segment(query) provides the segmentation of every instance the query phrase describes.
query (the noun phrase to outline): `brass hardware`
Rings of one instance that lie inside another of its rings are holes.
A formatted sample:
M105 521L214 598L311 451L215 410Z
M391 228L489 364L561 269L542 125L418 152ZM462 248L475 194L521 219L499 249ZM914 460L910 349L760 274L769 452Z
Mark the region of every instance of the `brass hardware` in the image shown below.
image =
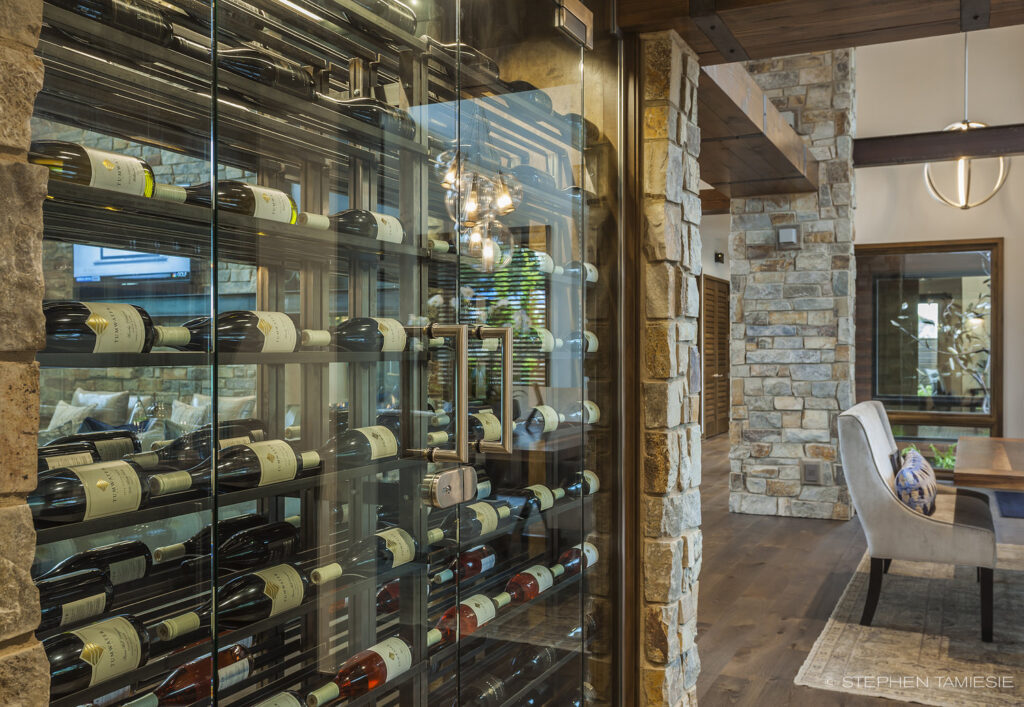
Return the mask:
M451 337L455 339L456 359L456 369L455 373L456 391L453 403L456 420L455 449L449 450L432 447L408 450L410 454L424 457L433 462L453 462L466 465L469 460L468 425L468 380L468 325L453 325L431 324L425 327L405 327L411 335L424 334L429 338Z
M436 508L447 508L474 499L477 493L477 476L475 467L468 465L451 468L426 475L421 484L421 497L424 502Z
M501 421L502 429L501 442L494 442L482 441L476 443L476 447L479 452L508 455L512 455L512 434L513 430L512 411L513 342L512 329L508 327L490 327L480 326L473 329L473 336L481 340L498 339L502 347L502 380L501 403Z

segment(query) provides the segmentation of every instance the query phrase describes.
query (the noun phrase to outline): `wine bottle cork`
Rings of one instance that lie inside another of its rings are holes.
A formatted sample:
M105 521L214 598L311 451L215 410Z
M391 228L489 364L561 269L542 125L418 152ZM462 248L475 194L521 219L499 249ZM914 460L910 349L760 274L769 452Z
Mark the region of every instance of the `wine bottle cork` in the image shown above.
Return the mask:
M511 595L507 592L502 592L492 598L496 606L499 609L510 604L511 602Z
M556 500L562 499L565 495L565 490L562 488L552 488L552 494Z
M321 458L318 452L314 451L307 452L300 453L300 460L302 469L312 469L321 463Z
M154 346L164 346L169 347L180 346L184 346L190 343L191 337L191 331L185 327L176 327L154 326Z
M167 641L179 637L197 630L201 627L201 620L198 614L194 612L189 612L185 614L167 619L159 623L156 628L159 636L162 641Z
M497 514L500 519L504 519L509 517L511 512L511 507L507 505L496 507Z
M330 221L328 217L323 215L305 212L301 212L297 215L296 224L305 226L321 230L327 230L330 226Z
M123 707L159 707L159 698L154 693L150 692L136 699L126 703L124 703Z
M454 577L454 572L448 568L437 573L430 579L433 584L442 584L452 580Z
M170 545L156 548L153 552L153 560L157 563L162 563L171 561L183 557L186 553L186 546L182 543L178 543Z
M558 578L564 574L565 570L564 566L560 564L555 564L549 568L550 571L554 578Z
M443 431L436 431L427 433L427 446L435 446L443 444L448 441L448 433Z
M301 343L303 347L322 347L331 345L331 332L324 330L302 330L301 335Z
M150 477L149 481L150 493L153 495L161 495L188 490L192 487L192 478L190 473L186 471L180 471L161 474L157 474Z
M310 580L316 585L321 585L339 578L343 575L343 570L340 564L336 563L332 563L321 567L316 568L310 572Z
M178 203L185 203L187 196L185 188L176 185L155 183L152 198Z
M438 528L433 528L428 531L427 536L428 543L432 544L441 541L444 537L444 533L442 529Z
M318 707L325 705L338 698L340 694L338 686L331 682L318 689L311 692L307 695L306 702L307 707Z
M443 635L440 630L435 628L428 631L427 634L427 647L433 646L440 642L443 637Z

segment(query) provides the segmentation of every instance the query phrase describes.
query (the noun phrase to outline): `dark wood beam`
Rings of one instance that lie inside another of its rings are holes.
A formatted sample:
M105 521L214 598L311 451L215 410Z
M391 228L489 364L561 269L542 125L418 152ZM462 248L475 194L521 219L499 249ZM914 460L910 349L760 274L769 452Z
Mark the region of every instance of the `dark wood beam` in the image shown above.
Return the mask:
M745 61L751 58L736 38L720 15L716 11L716 0L690 0L690 18L711 42L717 51L725 58L726 62L739 61Z
M991 4L990 0L960 0L960 29L964 32L989 28L991 20Z
M975 129L967 131L944 131L854 139L853 159L855 167L872 167L954 160L963 157L991 157L1024 154L1024 123Z
M702 189L699 194L702 208L702 215L728 214L730 211L730 198L716 189Z

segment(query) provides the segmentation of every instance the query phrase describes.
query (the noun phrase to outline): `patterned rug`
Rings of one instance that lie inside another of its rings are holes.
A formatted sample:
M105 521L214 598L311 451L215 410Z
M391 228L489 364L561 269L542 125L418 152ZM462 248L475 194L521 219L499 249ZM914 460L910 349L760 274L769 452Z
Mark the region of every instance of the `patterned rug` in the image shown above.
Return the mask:
M994 643L981 642L979 590L975 568L894 561L885 577L872 627L859 625L868 585L869 559L866 554L796 677L795 684L839 692L868 695L921 704L959 707L1024 705L1024 546L999 544L994 589Z

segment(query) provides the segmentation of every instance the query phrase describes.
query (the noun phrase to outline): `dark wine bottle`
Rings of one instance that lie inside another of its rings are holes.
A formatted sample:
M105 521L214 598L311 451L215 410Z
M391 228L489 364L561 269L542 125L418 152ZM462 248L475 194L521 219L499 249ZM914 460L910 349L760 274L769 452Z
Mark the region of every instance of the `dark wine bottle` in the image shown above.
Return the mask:
M506 84L510 92L517 94L519 98L532 104L541 112L549 114L553 112L553 106L551 98L547 93L534 85L525 81L515 80L517 81L507 81Z
M599 281L599 273L596 267L590 263L582 261L572 261L563 266L564 273L574 279L578 279L588 284L593 284Z
M323 454L335 453L338 468L353 468L390 460L397 458L399 451L398 439L386 426L377 426L350 429L340 433L324 447Z
M439 45L442 51L458 61L461 66L490 73L494 78L499 78L499 65L490 57L479 50L465 43L449 43Z
M127 703L122 707L169 707L173 705L190 705L208 698L213 682L213 661L209 655L203 655L184 664L174 670L152 691ZM250 655L248 648L240 644L233 644L220 649L217 656L217 690L224 690L247 679L253 667L253 659Z
M44 631L54 628L75 625L105 613L110 606L113 596L113 585L101 569L87 569L36 581L42 613L41 620L37 630Z
M547 353L562 348L564 344L563 340L554 336L548 329L540 327L534 327L527 332L516 336L515 343L518 346L528 346L535 347L541 352Z
M494 567L496 560L496 553L489 545L480 545L462 552L450 562L447 568L433 575L430 581L435 584L441 584L453 580L457 576L460 582L488 571Z
M322 584L345 574L360 577L372 577L381 572L389 570L412 561L417 557L419 550L418 545L412 536L402 528L392 527L354 541L349 546L344 556L338 561L312 571L309 578L316 584Z
M548 405L538 405L533 408L527 416L523 426L527 432L533 435L538 435L552 432L556 430L559 424L565 420L564 416Z
M566 491L560 487L552 489L543 484L535 484L522 489L498 490L497 494L498 498L509 503L514 508L518 509L518 516L524 520L534 513L539 513L552 507L555 501L564 497Z
M284 223L293 224L297 221L298 209L291 196L280 190L232 180L217 180L217 208L254 217ZM186 203L209 207L211 203L211 189L209 181L201 184L186 187Z
M100 457L93 444L85 441L79 441L60 445L46 446L38 448L37 472L41 472L57 468L80 466L101 461Z
M502 429L501 422L491 409L482 409L468 415L468 437L471 442L489 441L488 442L501 440Z
M330 342L330 333L324 330L300 330L290 315L284 313L264 311L239 311L220 312L217 316L215 336L218 350L224 353L253 352L260 353L291 353L304 346L327 346ZM212 351L210 339L210 317L200 317L184 323L183 328L190 334L185 342L173 344L175 348L187 351Z
M98 22L104 27L109 27L166 47L172 44L174 35L171 24L157 6L143 0L54 0L53 5ZM73 36L88 43L98 43L104 46L109 46L102 38L102 27L98 27L96 32L89 36L81 35L77 32L73 32ZM63 31L70 31L62 27Z
M566 342L569 350L575 352L592 353L597 351L599 347L599 342L596 336L588 330L571 332Z
M114 617L48 638L42 644L50 665L51 678L50 689L50 699L58 698L104 682L144 665L149 658L150 636L144 624L133 616L123 615Z
M67 301L51 301L43 303L43 311L46 321L46 353L148 353L161 335L149 316L141 307L128 304Z
M564 486L565 493L572 497L576 497L595 494L599 490L600 484L598 477L593 471L586 469L581 472L575 474L568 480Z
M39 581L88 570L97 570L103 573L112 585L116 586L138 580L148 575L152 566L152 556L147 545L139 540L129 540L86 550L66 558L35 578Z
M146 162L136 157L98 150L63 141L36 141L31 144L28 158L29 162L46 166L49 170L50 179L140 196L153 197L155 181L152 169ZM99 2L111 2L120 0L93 0Z
M146 505L150 497L149 488L142 480L143 468L131 462L121 461L102 462L71 468L58 468L38 474L37 487L27 496L34 520L65 523L77 522L132 512Z
M64 436L51 441L41 449L81 442L91 443L102 461L115 461L134 452L139 452L141 448L138 440L130 430L105 430L80 433Z
M298 551L299 539L297 530L298 516L294 516L292 521L281 521L239 531L222 542L217 550L217 564L220 569L234 571L264 567L290 559ZM208 575L212 557L206 555L186 559L182 564L182 570L189 576L196 574L203 576Z
M583 400L578 402L564 413L565 421L571 424L596 424L600 419L600 409L595 403L589 400Z
M397 136L409 139L415 137L416 125L411 116L405 111L375 98L367 96L362 96L346 99L339 99L318 92L317 97L318 102L356 120Z
M233 48L222 49L218 50L218 64L221 68L266 86L272 87L308 101L313 101L315 93L314 77L311 70L265 51L246 46Z
M208 424L199 429L175 439L156 450L127 456L126 459L148 470L178 470L187 469L207 460L213 456L213 434L212 425ZM219 451L233 446L264 440L263 424L259 420L251 419L222 421L217 423L218 435L216 446Z
M163 563L189 556L200 555L207 555L212 552L213 542L213 524L208 524L190 538L181 543L156 548L153 552L153 560L157 563ZM218 521L216 528L218 541L228 538L241 531L264 525L268 522L262 514L249 513Z
M353 317L342 322L331 330L331 343L336 350L348 352L386 352L405 351L407 340L405 328L396 319L379 317Z
M401 222L396 217L360 209L350 209L329 216L331 225L339 233L394 243L402 243L404 239L404 229Z

